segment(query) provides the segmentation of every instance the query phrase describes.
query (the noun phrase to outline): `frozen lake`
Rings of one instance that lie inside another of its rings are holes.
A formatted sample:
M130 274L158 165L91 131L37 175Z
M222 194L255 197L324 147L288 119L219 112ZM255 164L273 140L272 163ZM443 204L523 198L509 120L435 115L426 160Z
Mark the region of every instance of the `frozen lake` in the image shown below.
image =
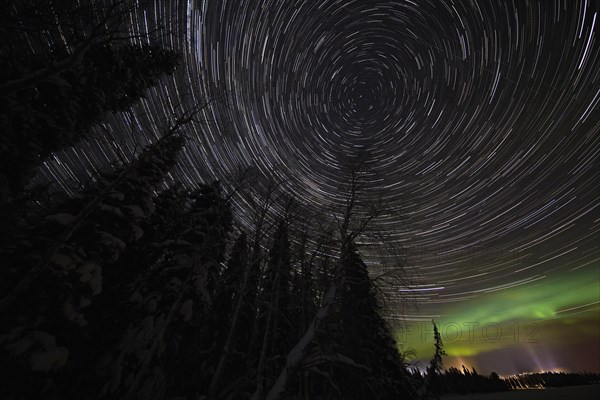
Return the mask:
M557 388L541 389L519 390L504 392L480 394L458 395L446 395L441 397L442 400L560 400L571 400L575 399L580 400L596 400L600 398L600 385L588 385L584 386L577 386Z

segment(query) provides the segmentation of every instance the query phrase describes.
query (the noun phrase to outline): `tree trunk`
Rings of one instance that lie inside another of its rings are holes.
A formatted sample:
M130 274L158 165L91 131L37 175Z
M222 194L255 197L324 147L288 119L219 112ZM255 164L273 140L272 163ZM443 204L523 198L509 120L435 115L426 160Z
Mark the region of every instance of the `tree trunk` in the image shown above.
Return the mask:
M232 349L233 341L236 333L241 311L243 304L251 271L254 264L253 262L248 262L245 269L242 284L237 301L231 323L223 350L216 369L211 381L209 389L209 399L213 400L217 400L217 391L219 382L223 373Z
M290 372L298 368L304 359L308 350L309 346L315 338L316 332L323 319L329 315L330 308L334 304L337 292L337 285L335 279L327 291L323 304L313 319L305 333L292 350L288 353L285 366L281 371L276 381L271 388L265 400L278 400L283 393L289 377Z

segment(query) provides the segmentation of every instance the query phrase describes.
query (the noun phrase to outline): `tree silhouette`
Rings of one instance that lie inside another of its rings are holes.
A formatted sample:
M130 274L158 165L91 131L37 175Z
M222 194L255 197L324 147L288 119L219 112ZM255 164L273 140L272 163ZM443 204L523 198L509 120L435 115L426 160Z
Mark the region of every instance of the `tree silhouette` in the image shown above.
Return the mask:
M290 291L291 265L288 232L286 223L282 221L275 232L273 244L269 253L269 259L262 287L262 295L259 300L260 312L258 319L260 350L258 359L257 384L252 399L259 399L263 394L264 382L269 371L281 369L283 359L277 359L282 354L288 350L293 339L292 335Z
M433 357L430 362L429 366L427 370L431 375L439 374L443 371L443 363L442 356L446 355L444 348L443 342L437 326L433 320L432 320L434 336L434 345L435 349Z
M130 244L138 240L143 234L139 226L153 211L152 194L174 163L184 140L173 133L149 147L131 164L103 175L86 190L77 196L59 204L19 236L9 249L8 268L3 270L1 307L5 311L2 315L3 334L10 338L2 348L3 355L10 361L3 366L3 372L15 378L6 381L8 394L17 389L11 385L24 385L34 393L50 383L36 376L39 371L48 372L68 366L69 355L84 347L86 320L86 310L96 296L101 294L103 286L103 274L111 275L110 269ZM23 379L30 380L26 386Z
M3 133L0 139L0 204L19 195L36 168L52 153L73 145L90 136L90 129L108 113L127 109L144 95L145 90L156 84L161 76L173 72L179 61L177 53L152 45L137 45L125 42L132 36L124 33L120 25L129 12L118 1L107 7L76 6L74 1L62 0L66 8L55 8L42 2L36 7L29 8L18 5L8 8L2 26L8 30L4 39L11 36L10 45L0 47L0 68L3 72L0 81L0 123ZM25 29L22 23L27 17L43 23L44 27ZM80 27L82 21L76 22L68 11L95 24L91 30ZM48 39L52 50L46 55L41 49L48 46ZM37 36L50 35L46 39Z
M333 347L337 349L336 353L342 354L355 363L338 363L334 368L337 385L339 389L339 399L363 399L368 398L395 399L409 397L412 393L409 388L403 385L406 380L404 367L395 342L387 324L380 314L381 310L374 285L368 274L366 266L357 252L353 243L342 261L344 274L341 290L339 311L334 315L330 324L332 331Z
M97 387L101 395L122 398L147 398L153 396L193 396L200 391L207 373L202 365L216 332L214 314L211 309L215 291L214 273L224 258L224 245L231 222L231 216L227 204L220 195L218 184L211 184L192 192L179 190L169 191L159 211L169 216L169 223L165 225L165 236L156 236L132 251L136 254L139 249L154 249L153 258L132 282L115 282L118 287L97 311L105 314L90 327L93 341L100 340L103 346L95 346L97 352L91 364L96 366L82 382L82 391ZM115 320L123 322L110 338L106 336L103 326ZM172 202L172 193L178 193L179 201Z
M437 326L433 320L432 320L434 335L434 345L435 349L434 354L427 369L428 385L428 390L433 396L438 397L440 390L440 381L439 377L443 369L443 363L442 356L446 355L440 333Z
M319 388L330 397L340 396L342 380L332 378L330 373L318 367L323 364L328 365L335 369L336 365L361 370L368 370L377 383L369 382L364 385L380 388L388 399L400 393L412 396L411 388L395 386L403 381L400 357L388 329L379 317L375 297L367 295L373 287L368 275L361 280L368 289L360 292L359 297L369 305L367 315L382 323L377 323L379 349L374 352L381 356L380 348L385 348L391 352L384 357L392 359L389 365L393 365L390 371L384 372L374 360L373 365L363 365L345 354L335 351L335 347L323 332L328 331L331 318L336 319L336 305L344 295L341 289L349 289L345 285L354 273L367 273L356 266L361 263L353 259L356 255L355 240L371 228L375 220L386 212L386 205L374 199L368 185L370 171L364 158L361 155L347 165L348 177L342 203L337 205L332 211L338 233L338 242L337 259L333 264L333 269L327 273L328 285L320 300L321 305L304 332L291 350L287 353L286 362L267 394L266 399L271 400L280 399L286 391L286 387L304 371L309 370L325 378L320 380ZM364 330L357 329L354 333L350 330L348 334L356 340L363 339ZM375 394L363 385L359 387L365 393ZM362 392L349 390L344 394L351 396ZM344 331L343 324L339 324L338 331ZM340 378L342 374L335 375Z

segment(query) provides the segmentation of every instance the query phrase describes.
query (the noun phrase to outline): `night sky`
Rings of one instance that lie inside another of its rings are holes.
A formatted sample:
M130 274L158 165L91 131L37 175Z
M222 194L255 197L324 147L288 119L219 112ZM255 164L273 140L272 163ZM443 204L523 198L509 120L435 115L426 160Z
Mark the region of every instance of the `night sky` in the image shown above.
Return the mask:
M56 181L65 191L115 159L112 140L129 155L137 145L154 141L168 117L216 94L227 93L228 104L215 103L204 110L205 124L186 127L190 139L173 174L189 186L217 178L225 179L238 169L254 164L259 174L283 180L285 190L301 199L309 208L320 209L339 200L343 194L344 163L355 154L369 154L368 163L374 177L370 185L403 214L389 214L381 223L394 232L392 241L405 249L407 268L416 283L392 290L412 300L412 307L389 311L389 319L406 321L409 327L397 333L403 349L414 348L419 359L427 360L433 352L432 317L439 324L446 347L445 366L465 364L483 373L552 370L600 370L600 112L599 1L590 0L490 1L226 0L164 1L140 8L130 25L133 32L145 32L162 23L170 32L155 40L183 53L183 63L173 76L165 78L132 112L110 117L104 125L115 133L110 140L93 140L57 155L46 163L37 179Z

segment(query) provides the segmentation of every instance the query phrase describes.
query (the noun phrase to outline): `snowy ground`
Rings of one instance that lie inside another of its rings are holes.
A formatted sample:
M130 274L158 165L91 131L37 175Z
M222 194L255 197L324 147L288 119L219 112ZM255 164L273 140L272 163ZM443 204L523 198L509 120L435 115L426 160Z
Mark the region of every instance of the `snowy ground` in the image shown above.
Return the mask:
M592 400L600 399L600 385L589 385L585 386L576 386L559 388L543 389L519 390L505 392L482 394L458 395L452 395L442 396L441 400L539 400Z

